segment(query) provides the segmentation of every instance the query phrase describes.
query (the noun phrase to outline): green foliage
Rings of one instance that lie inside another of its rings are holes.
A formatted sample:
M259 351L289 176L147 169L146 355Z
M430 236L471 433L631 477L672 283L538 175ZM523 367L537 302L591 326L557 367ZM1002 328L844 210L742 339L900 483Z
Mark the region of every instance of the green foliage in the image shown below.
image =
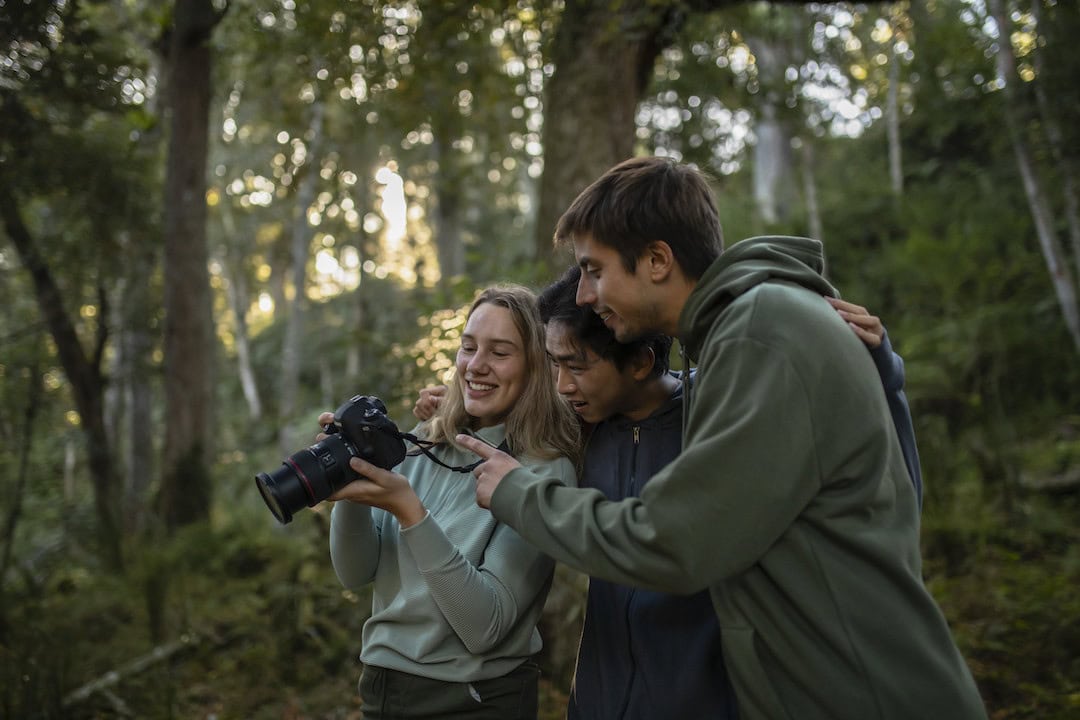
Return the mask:
M99 717L111 707L107 695L95 694L81 702L64 705L68 693L81 684L116 670L119 676L111 691L140 717L157 718L201 716L215 712L227 717L275 718L291 705L318 717L334 709L350 709L361 625L369 612L370 597L341 591L326 558L325 518L311 512L283 532L269 528L268 514L261 523L234 522L219 530L204 525L190 526L172 540L135 550L135 568L127 579L71 568L54 574L43 596L9 594L0 615L0 703L6 717ZM176 653L132 672L128 661L145 658L152 649L185 638L184 646Z
M997 514L965 519L951 517L947 523L928 522L923 531L926 583L945 610L959 644L979 684L984 699L994 718L1056 720L1075 717L1080 705L1080 663L1074 650L1080 642L1080 602L1074 590L1080 575L1080 554L1076 553L1078 508L1074 498L1053 507L1037 496L1023 503L1006 522Z
M319 273L320 287L305 300L299 396L289 426L298 448L315 434L315 417L355 393L379 394L400 426L410 427L416 390L441 378L453 357L463 315L477 288L501 279L539 287L551 279L528 259L550 48L560 3L462 5L236 0L214 33L216 104L212 114L210 230L220 338L212 518L167 539L134 523L127 539L131 568L124 577L106 573L89 552L97 535L81 437L68 386L19 260L4 238L0 260L0 464L15 470L26 456L26 485L11 471L0 480L4 523L18 509L0 591L0 715L6 717L105 717L121 713L106 693L64 708L67 692L183 637L190 639L176 653L120 678L111 692L138 717L355 717L360 634L370 597L342 591L328 563L325 507L305 512L278 529L253 488L253 476L280 462L277 412L291 236L315 212L307 276L315 279L318 254L361 266L349 281ZM764 231L809 233L806 207L790 208L782 227L762 228L751 193L752 125L767 92L779 93L782 121L815 150L814 168L831 279L847 298L881 315L903 357L927 489L923 536L926 579L948 616L995 718L1066 718L1078 713L1077 620L1077 470L1080 465L1080 371L1037 245L1001 114L991 36L980 3L940 0L880 7L745 5L730 11L675 17L658 42L672 40L639 107L639 147L696 162L713 174L728 243ZM167 4L136 2L7 2L0 13L0 185L11 192L55 275L86 349L98 328L107 328L108 413L117 459L133 444L124 416L133 330L145 331L152 445L165 421L154 372L160 367L160 235L163 113L157 54L170 21ZM1076 3L1043 1L1037 31L1028 15L1016 15L1017 30L1036 33L1045 68L1035 79L1048 92L1071 154L1080 128ZM910 49L900 64L904 193L891 191L882 109L893 47L884 27L899 29ZM437 285L402 280L433 268L439 219L457 221L467 273ZM412 213L395 258L385 242L379 167L397 171ZM1062 167L1052 162L1030 85L1020 87L1030 132L1055 211L1063 210ZM249 319L250 361L265 408L252 420L236 372L237 311ZM791 71L779 82L741 54L764 37L791 54ZM855 137L834 133L840 117L815 90L862 102ZM561 717L566 687L563 681L544 685L544 716ZM301 207L298 189L304 177L317 178L311 207ZM134 502L148 505L157 480L144 478ZM253 311L266 296L278 303L273 313ZM233 307L225 291L243 286L246 294ZM325 105L321 129L312 123L315 102ZM101 305L100 287L123 315Z

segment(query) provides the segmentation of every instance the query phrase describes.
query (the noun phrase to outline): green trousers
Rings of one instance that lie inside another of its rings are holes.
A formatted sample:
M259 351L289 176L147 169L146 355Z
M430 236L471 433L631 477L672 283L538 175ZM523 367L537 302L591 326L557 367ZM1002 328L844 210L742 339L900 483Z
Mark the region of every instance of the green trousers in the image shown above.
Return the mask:
M536 720L538 712L538 692L539 668L535 663L527 661L507 675L495 678L470 682L446 682L373 666L365 666L359 682L359 692L362 702L362 713L364 720L405 720L441 718L451 718L455 720Z

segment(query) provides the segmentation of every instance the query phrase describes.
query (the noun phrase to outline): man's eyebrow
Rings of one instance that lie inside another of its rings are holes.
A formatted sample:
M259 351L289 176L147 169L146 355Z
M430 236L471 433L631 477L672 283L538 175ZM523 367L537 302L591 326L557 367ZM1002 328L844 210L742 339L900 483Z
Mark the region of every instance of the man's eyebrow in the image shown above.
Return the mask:
M591 257L586 255L581 257L577 260L578 267L584 268L592 262Z
M547 354L550 359L559 362L565 362L574 361L583 363L587 361L587 355L582 351L574 353L565 353L560 355L556 355L549 352Z

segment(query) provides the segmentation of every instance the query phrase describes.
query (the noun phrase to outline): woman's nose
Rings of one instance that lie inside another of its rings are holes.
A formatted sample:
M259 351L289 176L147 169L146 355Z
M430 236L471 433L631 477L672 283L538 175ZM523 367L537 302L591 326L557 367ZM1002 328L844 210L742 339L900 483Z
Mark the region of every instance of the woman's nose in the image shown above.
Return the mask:
M468 369L476 373L481 373L487 370L488 364L487 356L484 352L478 351L470 358L467 365Z

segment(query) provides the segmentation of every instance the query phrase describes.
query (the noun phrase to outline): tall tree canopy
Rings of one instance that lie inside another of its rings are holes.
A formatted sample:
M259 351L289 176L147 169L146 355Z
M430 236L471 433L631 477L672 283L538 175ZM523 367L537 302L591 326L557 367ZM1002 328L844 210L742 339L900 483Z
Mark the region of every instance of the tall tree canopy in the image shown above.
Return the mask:
M255 716L260 700L286 713L282 687L329 715L343 706L311 699L319 684L347 677L367 599L340 593L326 569L323 506L276 533L251 481L312 438L316 416L357 392L380 395L404 427L418 387L448 377L467 305L477 288L504 279L542 286L566 260L550 244L555 221L574 196L609 166L633 154L657 154L696 164L712 178L728 243L759 233L809 234L825 241L831 282L882 318L904 359L927 487L924 529L927 569L998 717L1066 717L1075 696L1074 620L1076 487L1080 486L1080 319L1079 86L1080 5L1059 0L947 0L864 4L725 0L476 3L374 0L40 0L0 0L0 369L0 459L7 468L0 514L0 714L69 717L82 710L163 717L217 712L208 687L263 685L230 715ZM563 579L549 633L575 637L577 585ZM550 642L545 668L554 679L572 666L573 643ZM135 662L153 641L177 663L158 675ZM297 655L320 660L297 670Z

